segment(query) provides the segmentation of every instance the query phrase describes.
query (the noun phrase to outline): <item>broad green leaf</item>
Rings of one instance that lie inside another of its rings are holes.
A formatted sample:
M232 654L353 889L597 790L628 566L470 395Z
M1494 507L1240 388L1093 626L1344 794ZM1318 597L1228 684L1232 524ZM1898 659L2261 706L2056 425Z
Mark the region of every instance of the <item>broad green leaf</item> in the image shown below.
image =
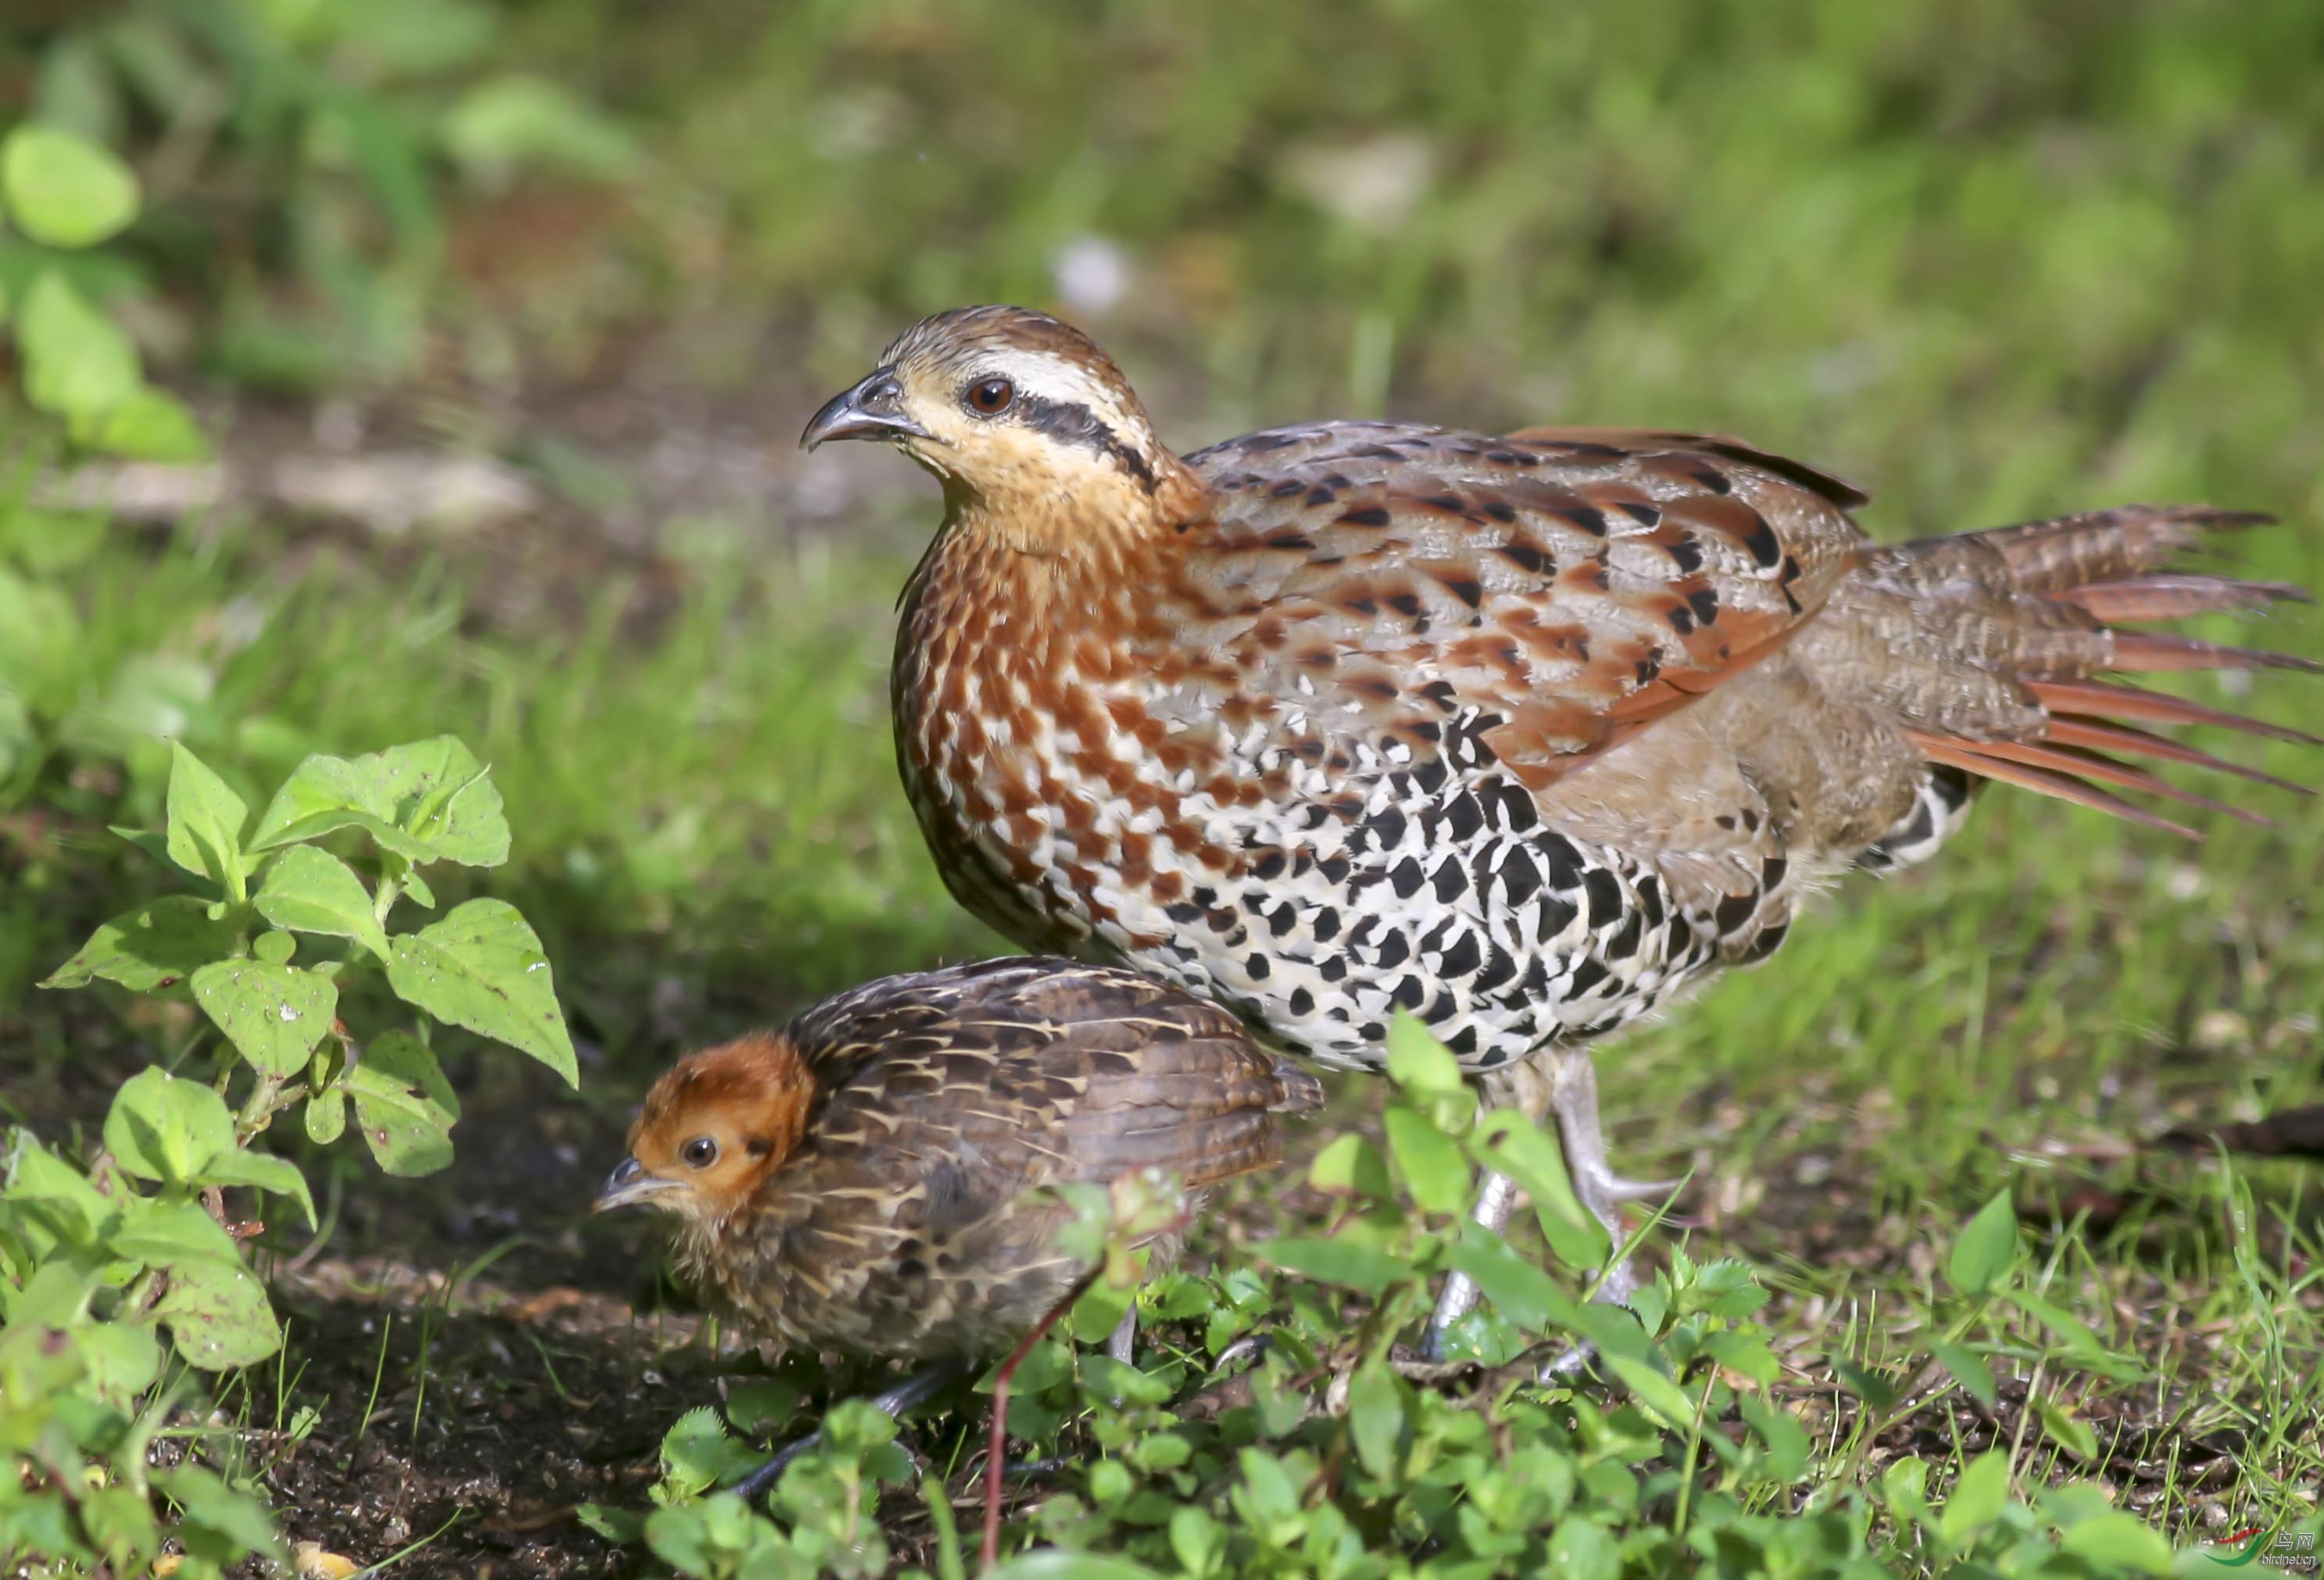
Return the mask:
M359 942L384 962L389 956L387 936L376 914L373 898L353 869L337 857L313 846L301 845L285 850L273 862L253 901L261 915L277 927L310 934L346 938Z
M147 385L96 415L76 415L71 421L72 437L83 446L130 459L174 464L190 464L208 460L211 447L192 413L174 394Z
M2063 1532L2059 1544L2061 1550L2105 1570L2115 1569L2157 1575L2172 1574L2175 1560L2173 1550L2163 1536L2128 1512L2109 1510L2076 1523Z
M319 1040L333 1026L338 996L334 983L309 970L245 959L217 962L195 972L190 983L196 1000L251 1064L272 1075L288 1077L304 1067Z
M1766 1446L1767 1473L1781 1483L1794 1482L1806 1474L1812 1446L1804 1429L1786 1409L1765 1399L1746 1396L1738 1400L1740 1414Z
M1611 1241L1604 1225L1582 1205L1572 1187L1559 1146L1518 1112L1497 1109L1485 1116L1470 1138L1470 1152L1480 1165L1506 1175L1527 1193L1545 1238L1560 1261L1577 1271L1603 1265L1611 1252Z
M281 1340L262 1283L239 1262L197 1260L176 1264L168 1270L168 1288L152 1315L171 1328L177 1351L190 1364L211 1372L255 1363L274 1354Z
M449 1132L459 1114L459 1106L431 1051L410 1034L393 1031L376 1039L345 1073L338 1086L354 1104L355 1123L380 1167L390 1175L418 1177L447 1167L453 1158Z
M1763 1388L1771 1386L1780 1378L1781 1367L1765 1340L1754 1332L1745 1330L1731 1330L1710 1334L1703 1340L1704 1350L1725 1369L1748 1378Z
M262 1554L278 1561L282 1557L281 1544L264 1503L232 1487L218 1475L199 1465L185 1464L175 1468L152 1472L152 1482L183 1511L184 1520L218 1537L235 1548Z
M130 169L106 148L67 131L28 124L13 129L0 146L0 191L5 191L10 218L29 236L48 245L77 249L95 245L116 235L135 218L139 204L138 182Z
M1415 1200L1426 1210L1448 1216L1463 1213L1470 1205L1472 1171L1458 1143L1435 1126L1427 1116L1399 1103L1390 1103L1384 1114L1384 1125L1391 1151Z
M267 930L260 934L252 943L252 956L262 964L277 966L286 966L296 953L296 942L290 932L279 930Z
M1385 1480L1394 1476L1400 1463L1399 1443L1404 1432L1406 1406L1399 1381L1382 1365L1368 1364L1359 1368L1351 1379L1347 1406L1348 1429L1360 1462L1369 1474Z
M251 843L255 851L304 840L348 826L364 827L381 846L416 863L446 860L474 866L497 866L507 859L509 832L500 796L483 766L456 737L443 736L350 760L318 755L309 758L297 768L267 808Z
M248 806L217 775L178 742L171 742L171 770L167 792L167 850L171 860L187 873L211 880L237 899L242 896L245 872L241 835L248 818Z
M506 186L523 171L535 169L590 180L612 180L634 173L641 161L638 147L623 130L561 85L540 77L510 74L488 79L466 91L444 115L439 128L447 152L471 179L495 189Z
M2133 1380L2144 1374L2135 1361L2113 1354L2089 1326L2063 1308L2025 1289L2012 1288L2003 1291L2009 1302L2044 1326L2063 1343L2076 1365L2122 1380Z
M20 1132L14 1146L12 1172L1 1198L42 1206L58 1221L69 1226L69 1236L77 1243L87 1246L113 1211L113 1206L80 1170L49 1151L27 1132Z
M198 1205L189 1202L148 1202L129 1212L109 1238L109 1245L123 1260L171 1269L191 1261L220 1261L240 1265L240 1253L231 1236Z
M1507 1243L1480 1224L1465 1222L1450 1252L1451 1266L1471 1278L1500 1314L1522 1328L1536 1334L1572 1329L1579 1317L1575 1301L1547 1272L1519 1255Z
M141 365L134 345L120 328L80 297L60 273L51 268L40 275L27 292L15 323L15 337L23 365L26 393L35 406L47 412L69 419L96 420L120 406L143 388Z
M420 933L392 938L387 980L399 997L440 1020L505 1043L545 1063L574 1086L578 1085L575 1055L555 993L551 971L535 934L512 906L495 899L466 901Z
M1940 1515L1940 1529L1945 1542L1956 1552L1966 1548L1976 1537L2001 1516L2009 1498L2009 1462L2006 1454L1991 1450L1969 1464L1961 1473Z
M1642 1407L1668 1428L1683 1434L1692 1428L1696 1406L1678 1385L1646 1360L1611 1354L1600 1356Z
M214 1159L235 1146L233 1120L223 1098L206 1085L177 1078L158 1068L147 1068L123 1084L115 1095L103 1129L105 1144L123 1169L139 1177L173 1184L196 1183Z
M337 1141L344 1132L346 1121L346 1093L343 1085L337 1085L309 1097L305 1112L305 1127L309 1139L319 1144L329 1144Z
M292 1197L301 1208L309 1229L316 1227L317 1215L308 1184L297 1168L286 1159L238 1148L214 1159L205 1169L203 1183L223 1186L241 1186Z
M1964 1345L1944 1341L1932 1341L1930 1346L1932 1354L1967 1393L1990 1410L1997 1404L1997 1386L1984 1357Z
M2098 1450L2095 1432L2088 1422L2070 1413L2063 1406L2046 1395L2036 1395L2032 1402L2043 1425L2045 1434L2061 1448L2076 1458L2087 1462L2096 1459Z
M1344 1240L1287 1236L1261 1242L1251 1248L1251 1254L1259 1261L1300 1276L1321 1281L1346 1286L1376 1296L1391 1288L1417 1278L1417 1271L1409 1262L1374 1248Z
M101 1400L123 1411L158 1378L164 1353L150 1329L135 1323L116 1322L93 1323L76 1331L75 1339L89 1369L90 1384Z
M1994 1288L2015 1263L2019 1245L2017 1218L2010 1190L2005 1189L1979 1210L1956 1238L1948 1261L1948 1280L1958 1292L1970 1296L1982 1295Z
M234 928L210 918L208 903L195 896L171 896L116 918L101 926L81 950L40 985L54 989L79 988L100 977L137 992L153 992L175 987L205 965L230 956L239 939Z
M1337 1196L1356 1195L1377 1202L1394 1198L1394 1187L1384 1160L1362 1137L1350 1132L1335 1138L1317 1154L1309 1169L1309 1186L1322 1193Z
M1388 1075L1405 1091L1417 1095L1459 1092L1465 1086L1456 1058L1409 1012L1399 1007L1391 1018L1387 1044Z

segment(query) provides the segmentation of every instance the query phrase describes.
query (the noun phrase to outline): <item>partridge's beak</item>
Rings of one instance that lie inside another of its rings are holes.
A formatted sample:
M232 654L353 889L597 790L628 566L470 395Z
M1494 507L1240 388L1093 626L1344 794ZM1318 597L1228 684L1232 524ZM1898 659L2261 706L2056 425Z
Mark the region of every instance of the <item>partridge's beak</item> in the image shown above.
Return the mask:
M824 442L840 439L869 439L893 440L909 438L929 439L928 431L903 413L903 390L892 368L882 367L826 402L814 416L801 436L801 447L811 451Z
M593 1206L592 1212L603 1212L650 1200L658 1194L676 1188L680 1182L649 1174L636 1158L627 1158L611 1172Z

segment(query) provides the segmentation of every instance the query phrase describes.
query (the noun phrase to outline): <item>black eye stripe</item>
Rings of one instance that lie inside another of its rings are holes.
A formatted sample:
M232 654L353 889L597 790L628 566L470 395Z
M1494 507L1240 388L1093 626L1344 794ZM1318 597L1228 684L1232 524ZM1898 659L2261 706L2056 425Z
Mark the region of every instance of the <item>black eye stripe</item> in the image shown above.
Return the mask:
M1028 425L1060 441L1111 457L1150 494L1158 482L1151 467L1138 450L1124 442L1088 407L1076 402L1049 400L1019 392L1014 407Z

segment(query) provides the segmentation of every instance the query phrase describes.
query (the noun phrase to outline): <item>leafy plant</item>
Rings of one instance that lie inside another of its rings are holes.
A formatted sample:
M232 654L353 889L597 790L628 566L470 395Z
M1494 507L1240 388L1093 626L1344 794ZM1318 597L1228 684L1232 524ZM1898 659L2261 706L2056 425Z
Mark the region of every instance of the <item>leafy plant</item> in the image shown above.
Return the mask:
M207 1082L149 1067L116 1092L96 1157L82 1169L18 1129L9 1137L0 1201L0 1553L123 1566L150 1563L162 1534L147 1501L150 1490L171 1499L192 1573L209 1573L251 1551L279 1552L262 1507L199 1465L148 1473L145 1452L183 1385L164 1383L163 1329L183 1366L208 1372L250 1364L275 1353L282 1338L263 1285L244 1263L225 1207L225 1190L243 1187L290 1199L313 1226L312 1195L296 1166L255 1146L279 1115L303 1103L306 1136L330 1144L353 1127L387 1173L424 1174L448 1164L458 1104L432 1049L430 1022L461 1027L519 1049L576 1082L575 1055L536 935L510 905L472 899L419 929L390 930L402 901L432 910L438 903L420 869L444 864L487 868L506 860L510 830L488 772L457 740L444 736L351 759L309 757L254 820L244 799L182 745L174 748L163 833L119 832L180 873L192 892L157 898L106 923L45 984L66 989L106 981L139 994L191 1000L218 1035ZM359 1039L344 1017L364 1001L401 1002L394 1023L357 1013L374 1031Z

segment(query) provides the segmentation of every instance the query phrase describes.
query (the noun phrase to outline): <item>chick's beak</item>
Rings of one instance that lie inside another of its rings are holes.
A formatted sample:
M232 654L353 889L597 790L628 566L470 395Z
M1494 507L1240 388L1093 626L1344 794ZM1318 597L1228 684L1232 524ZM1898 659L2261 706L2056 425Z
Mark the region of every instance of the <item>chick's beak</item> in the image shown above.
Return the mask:
M680 1182L648 1173L636 1158L626 1159L611 1172L593 1206L592 1212L602 1212L650 1200L659 1194L676 1188Z
M802 448L811 451L824 442L839 439L929 439L928 431L903 412L903 389L892 368L883 366L826 402L814 416L800 437Z

